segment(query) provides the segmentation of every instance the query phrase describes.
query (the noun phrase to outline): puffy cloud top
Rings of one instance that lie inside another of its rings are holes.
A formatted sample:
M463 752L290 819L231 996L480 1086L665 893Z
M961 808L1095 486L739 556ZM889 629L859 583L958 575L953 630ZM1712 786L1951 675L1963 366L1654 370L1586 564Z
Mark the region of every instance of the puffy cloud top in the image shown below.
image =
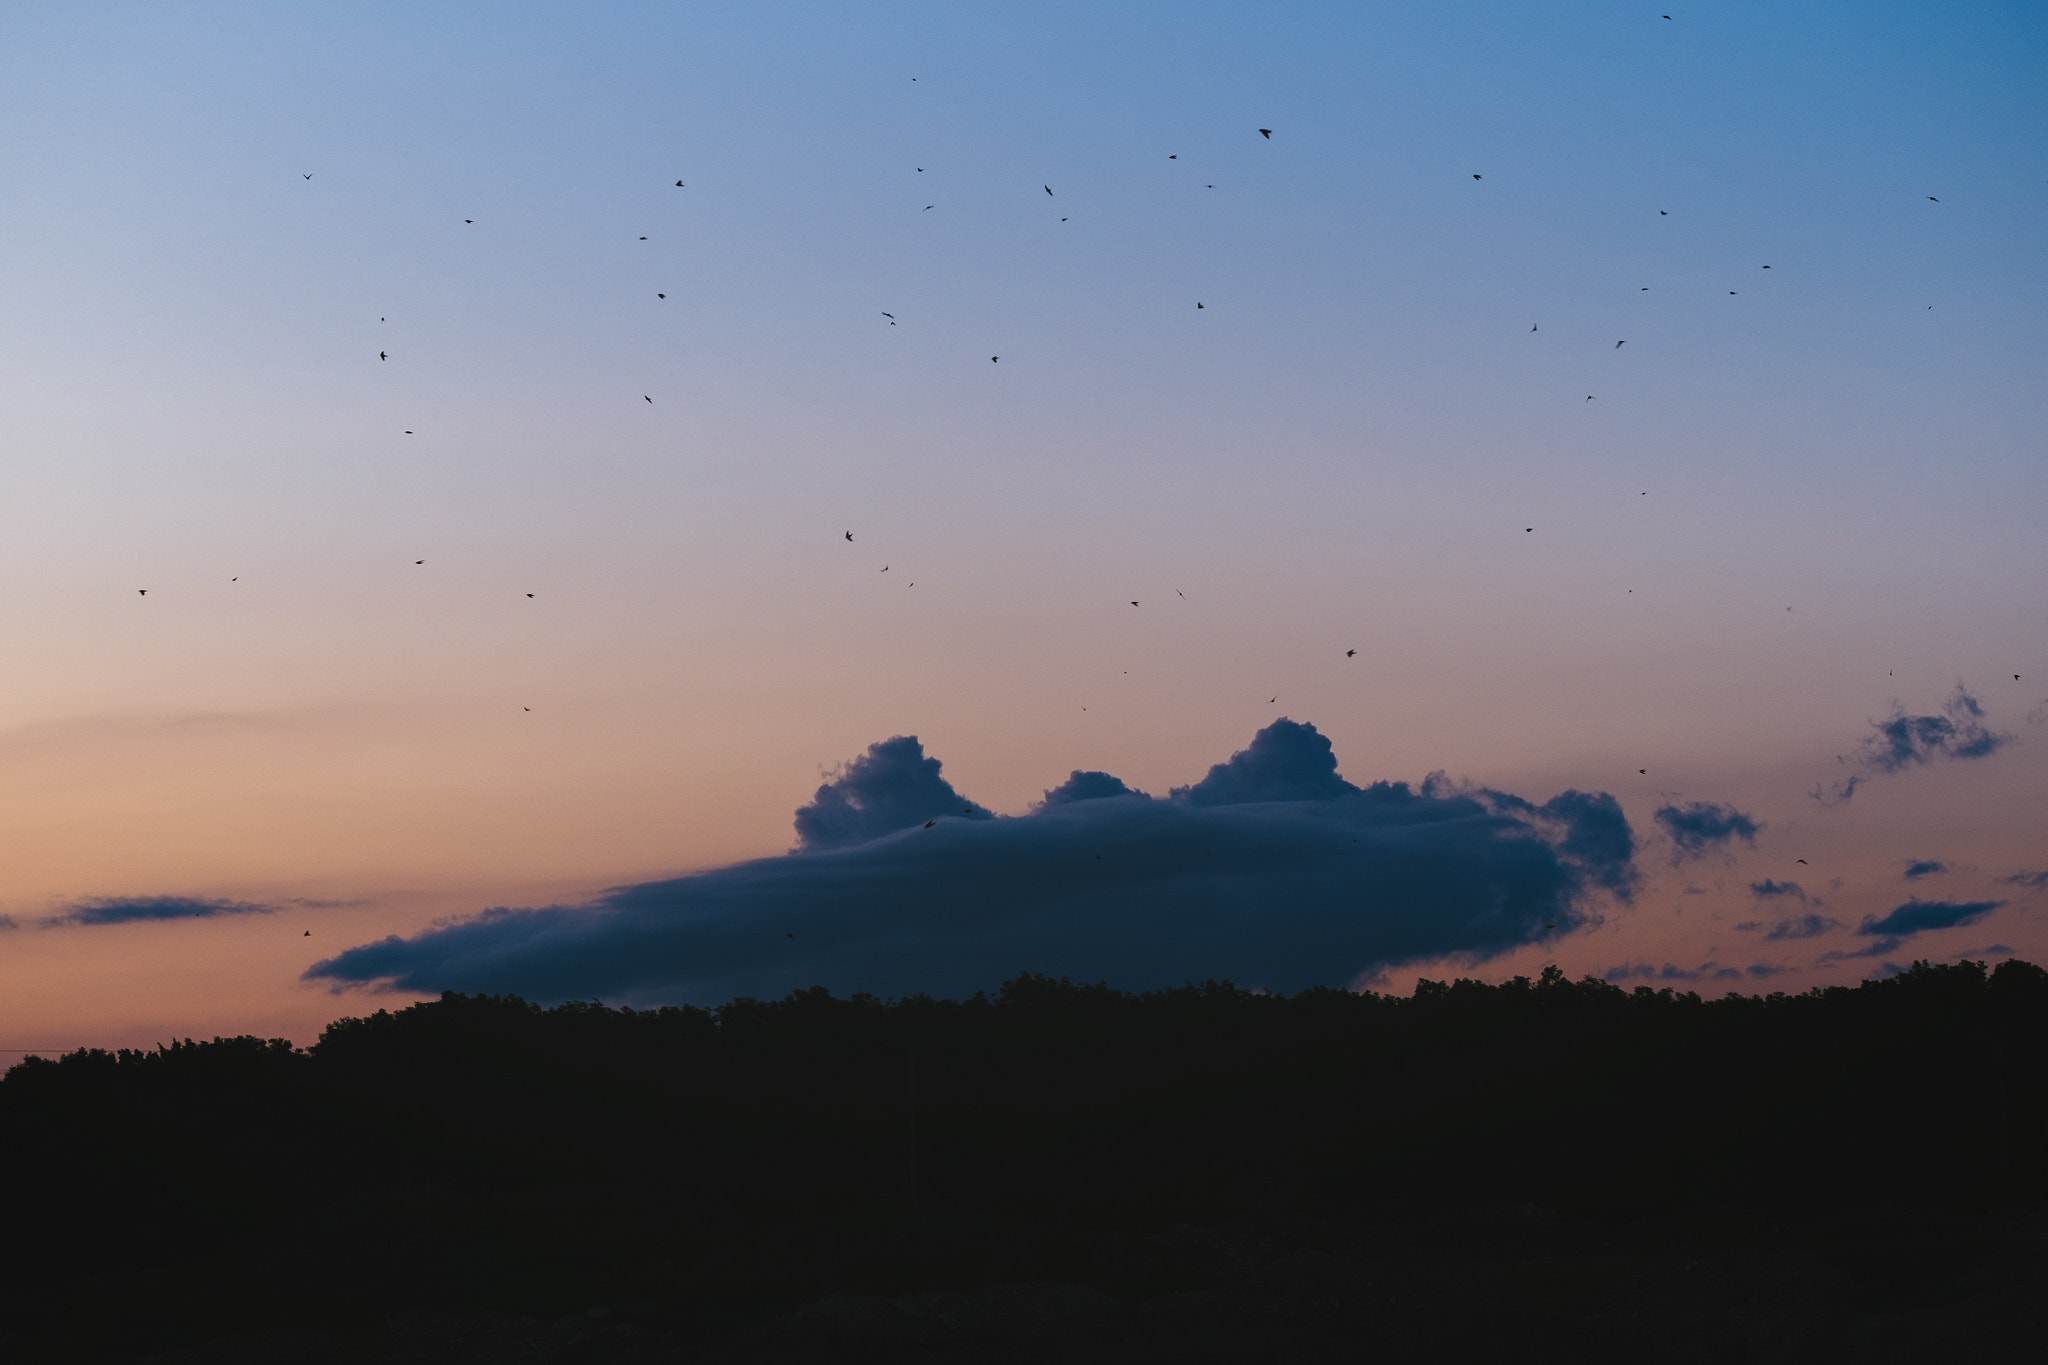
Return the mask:
M964 799L941 775L941 761L925 756L916 736L899 736L871 745L865 754L847 763L839 775L818 788L812 802L796 811L795 826L801 849L845 848L940 816L990 820L991 813Z
M1479 960L1587 923L1598 891L1626 897L1633 885L1634 836L1613 796L1568 791L1540 805L1503 792L1381 782L1362 789L1338 777L1331 744L1312 727L1283 719L1259 733L1248 748L1165 800L1144 795L1104 772L1075 772L1028 815L998 818L956 793L913 736L886 740L844 767L798 814L796 851L675 879L617 888L587 906L491 910L465 921L350 949L309 969L307 977L339 984L381 982L412 991L513 991L537 999L720 1000L821 984L845 992L970 994L1027 970L1143 988L1222 978L1279 989L1347 983L1396 963L1456 954Z

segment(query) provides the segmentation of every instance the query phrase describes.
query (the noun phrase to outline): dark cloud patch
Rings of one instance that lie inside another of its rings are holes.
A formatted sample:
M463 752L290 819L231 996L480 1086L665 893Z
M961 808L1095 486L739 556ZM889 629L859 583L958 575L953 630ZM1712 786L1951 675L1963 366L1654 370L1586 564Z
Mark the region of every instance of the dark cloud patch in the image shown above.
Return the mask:
M1942 874L1948 871L1945 863L1935 860L1916 860L1908 863L1902 875L1905 880L1916 880L1927 876Z
M1753 932L1762 928L1762 922L1757 920L1751 920L1738 923L1734 926L1737 932Z
M1147 797L1100 773L1071 777L1028 816L993 818L953 792L913 738L879 744L828 784L798 818L798 850L673 880L616 888L587 906L490 910L472 919L349 949L305 974L337 985L380 982L411 991L512 991L540 1001L579 998L721 1002L737 995L773 997L818 983L840 992L971 994L1028 970L1141 989L1212 978L1277 989L1349 982L1393 964L1448 957L1478 961L1591 923L1595 895L1632 886L1634 839L1612 796L1569 792L1541 805L1498 791L1383 782L1360 788L1339 778L1329 743L1310 726L1282 720L1260 732L1249 748L1168 800Z
M1749 889L1753 897L1769 900L1778 899L1790 899L1805 903L1819 903L1796 882L1766 879L1749 884Z
M102 898L81 902L43 921L45 927L71 925L94 926L273 913L275 906L227 900L205 900L173 896L151 897Z
M1939 713L1912 715L1896 704L1887 720L1871 722L1871 733L1866 736L1853 764L1870 774L1892 774L1941 759L1968 760L1987 757L2014 742L2011 736L1992 731L1985 723L1985 711L1981 703L1959 682ZM1810 796L1828 807L1849 804L1863 777L1853 776L1832 786L1817 784Z
M2023 871L1999 879L2000 883L2017 886L2033 891L2048 889L2048 869L2039 871Z
M800 847L807 850L848 847L939 817L991 820L993 814L964 799L941 775L941 761L926 756L916 736L897 736L875 744L817 789L812 802L796 811L795 825Z
M1923 901L1916 898L1900 906L1882 918L1866 916L1856 931L1858 935L1902 939L1921 932L1955 927L1975 923L2002 906L2003 901L1954 902L1942 901Z
M1713 802L1694 802L1686 805L1666 805L1655 810L1654 818L1675 844L1678 858L1695 858L1728 845L1737 839L1752 845L1762 824L1732 806Z
M1898 707L1887 721L1873 722L1874 733L1866 738L1862 758L1867 767L1881 773L1892 773L1942 757L1965 759L1987 757L2009 742L2009 737L1998 735L1983 725L1984 708L1960 683L1939 714L1909 715Z
M1778 922L1766 936L1767 940L1793 940L1813 938L1823 936L1842 927L1839 921L1816 914L1807 914Z
M15 930L19 928L18 922L10 916L0 915L0 932Z
M1759 962L1751 964L1744 969L1745 973L1751 978L1764 979L1781 974L1789 969L1777 964Z

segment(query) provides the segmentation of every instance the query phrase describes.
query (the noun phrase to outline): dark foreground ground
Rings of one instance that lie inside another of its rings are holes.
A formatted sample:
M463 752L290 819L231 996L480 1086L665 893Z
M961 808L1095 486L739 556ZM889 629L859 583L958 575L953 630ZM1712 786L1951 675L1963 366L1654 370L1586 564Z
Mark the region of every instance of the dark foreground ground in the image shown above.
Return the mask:
M1027 977L975 1002L835 1000L819 992L704 1011L625 1011L457 997L333 1026L311 1050L247 1039L20 1065L0 1083L0 1156L9 1175L0 1297L0 1360L538 1362L1575 1360L1582 1361L2034 1360L2047 1356L2048 975L2024 963L1964 964L1803 996L1719 1000L1563 981L1427 986L1411 1000L1316 991L1285 999L1210 986L1141 997Z

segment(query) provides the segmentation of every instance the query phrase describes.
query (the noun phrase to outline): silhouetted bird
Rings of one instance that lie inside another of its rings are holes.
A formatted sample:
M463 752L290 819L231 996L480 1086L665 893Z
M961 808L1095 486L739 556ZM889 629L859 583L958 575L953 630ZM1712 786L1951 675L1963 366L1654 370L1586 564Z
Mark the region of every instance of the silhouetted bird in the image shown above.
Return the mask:
M1639 774L1646 775L1647 769L1639 769Z
M312 177L309 173L304 176L305 179L310 180Z
M786 932L785 937L792 940L795 938L794 934Z
M886 572L889 570L889 566L884 565L879 572Z
M849 530L844 533L844 537L848 542L852 542L853 538L852 534Z
M922 211L928 211L934 207L934 205L926 205Z
M1050 196L1054 195L1048 186L1044 186L1045 192Z
M1270 139L1272 130L1262 128L1258 130L1265 139Z
M647 240L648 237L642 236L637 239L640 240Z
M1594 401L1594 396L1588 395L1585 401Z
M992 363L995 363L999 361L999 357L993 355L991 358Z
M676 187L683 187L685 182L678 180L675 184Z
M1472 178L1479 180L1483 178L1480 174L1474 174Z
M1539 329L1538 325L1532 325L1531 329L1532 333L1537 332Z
M310 936L310 930L304 932L304 936Z
M1625 340L1618 340L1616 344L1616 349L1618 349L1625 344Z
M882 316L886 318L890 318L892 322L892 325L894 325L893 315L887 312L882 312Z
M651 404L651 397L643 395L644 400L650 404Z
M936 822L935 820L926 821L924 828L928 829L934 827Z
M146 595L147 590L138 590L139 595Z
M1802 858L1795 860L1796 862L1803 865L1808 861Z
M1205 306L1200 302L1198 300L1197 307L1199 309L1201 309Z
M665 299L665 293L658 293L657 298L661 299Z
M380 361L388 360L388 355L385 353L380 351L379 355Z
M418 560L420 561L415 561L416 565L423 565L425 560Z
M528 593L524 595L526 595L529 599L533 599L536 595L532 593Z
M1533 532L1533 527L1526 527L1524 532Z
M1354 657L1356 653L1356 649L1348 649L1346 652L1346 658Z
M1269 704L1277 703L1277 696L1269 699Z
M1929 195L1929 202L1941 202L1935 197Z
M463 220L467 223L473 224L473 220Z

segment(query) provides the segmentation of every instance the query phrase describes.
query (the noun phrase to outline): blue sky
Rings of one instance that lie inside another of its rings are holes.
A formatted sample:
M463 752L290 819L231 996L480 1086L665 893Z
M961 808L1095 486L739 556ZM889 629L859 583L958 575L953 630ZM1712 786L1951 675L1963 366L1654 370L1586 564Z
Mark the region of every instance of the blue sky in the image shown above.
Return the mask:
M11 6L0 18L1 627L0 812L16 831L0 911L27 925L104 897L331 903L317 935L361 942L497 904L583 903L604 888L777 853L820 771L891 735L917 734L980 801L1016 813L1070 769L1105 769L1154 791L1185 783L1282 714L1320 725L1359 784L1440 770L1542 802L1568 787L1615 793L1643 835L1660 805L1728 801L1764 823L1723 879L1731 924L1755 879L1788 874L1791 832L1838 840L1846 923L1890 912L1899 855L1977 868L1970 904L2037 863L2048 554L2043 549L2044 15L2030 6L1647 6L339 6ZM296 980L313 953L268 962L247 995L165 968L106 1004L110 965L249 951L284 918L124 926L152 949L79 948L85 929L10 935L16 974L52 985L10 1027L121 1030L260 1016L299 1029L334 1003ZM1936 715L1961 682L2012 744L1993 756L1874 780L1842 811L1808 801L1889 714ZM1668 866L1632 909L1550 950L1575 970L1719 948Z

